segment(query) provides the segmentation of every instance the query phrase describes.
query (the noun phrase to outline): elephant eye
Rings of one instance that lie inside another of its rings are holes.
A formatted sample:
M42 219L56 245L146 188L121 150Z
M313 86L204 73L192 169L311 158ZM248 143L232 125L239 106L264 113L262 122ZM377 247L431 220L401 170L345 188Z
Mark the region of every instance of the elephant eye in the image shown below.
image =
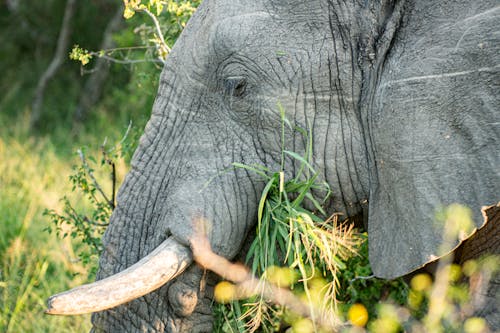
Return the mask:
M239 76L237 77L230 77L226 78L224 84L224 88L225 94L230 96L239 97L243 96L246 90L247 83L246 78Z

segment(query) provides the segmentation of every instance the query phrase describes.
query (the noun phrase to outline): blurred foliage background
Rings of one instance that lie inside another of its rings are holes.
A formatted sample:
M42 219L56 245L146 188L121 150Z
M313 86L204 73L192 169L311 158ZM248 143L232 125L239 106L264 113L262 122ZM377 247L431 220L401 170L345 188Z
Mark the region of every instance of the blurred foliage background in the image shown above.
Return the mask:
M150 114L156 93L161 67L156 56L154 43L148 42L153 25L146 15L137 15L127 20L123 19L124 3L119 0L96 0L86 1L64 0L30 1L26 0L8 0L0 2L0 144L0 264L0 332L87 332L90 328L89 316L51 317L43 314L47 296L92 280L91 265L84 264L78 254L86 245L67 238L62 239L45 231L51 222L43 213L44 209L63 210L64 203L59 200L66 194L75 205L75 209L85 212L91 209L78 191L73 192L68 177L74 173L73 166L80 163L76 150L81 148L90 155L99 156L102 144L106 141L108 147L120 141L129 126L127 152L116 164L117 182L121 182L138 138ZM191 13L184 10L169 13L166 9L159 19L167 42L171 47ZM104 55L116 61L102 61L95 55L85 67L68 57L75 44L88 50L116 49ZM107 170L95 172L109 191L110 185ZM191 1L169 1L175 5ZM127 49L138 45L139 49Z

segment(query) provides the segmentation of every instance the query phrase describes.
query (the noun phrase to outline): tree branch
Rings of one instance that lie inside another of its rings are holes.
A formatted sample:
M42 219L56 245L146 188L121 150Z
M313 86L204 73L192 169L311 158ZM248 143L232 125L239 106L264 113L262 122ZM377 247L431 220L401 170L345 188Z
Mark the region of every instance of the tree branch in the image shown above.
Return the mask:
M132 64L150 62L161 63L161 64L165 63L161 60L149 59L124 59L124 60L112 57L104 54L100 54L99 52L91 52L90 54L97 57L116 63L121 64Z
M114 207L114 203L108 198L98 183L96 179L90 169L83 153L79 148L78 153L83 165L92 181L95 187L99 192L107 203L112 207Z
M160 48L161 48L165 49L163 51L165 52L160 52L161 61L164 63L166 59L161 55L163 54L167 54L171 52L171 49L167 44L164 39L163 34L161 30L160 24L156 16L150 11L146 8L140 8L139 11L143 11L144 12L150 17L154 24L157 32L157 36L160 40Z
M30 122L30 128L32 129L36 127L41 117L44 93L48 83L56 73L62 64L68 49L69 39L71 32L71 22L75 12L76 6L76 0L67 0L63 19L59 35L56 49L54 57L46 70L42 75L37 85L32 104L32 108Z

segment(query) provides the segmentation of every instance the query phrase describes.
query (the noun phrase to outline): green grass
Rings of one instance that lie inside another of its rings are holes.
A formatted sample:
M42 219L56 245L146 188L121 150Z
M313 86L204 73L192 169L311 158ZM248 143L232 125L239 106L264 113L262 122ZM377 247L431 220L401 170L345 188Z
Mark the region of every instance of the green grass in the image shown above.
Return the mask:
M129 137L134 144L148 117L156 93L160 71L154 64L139 64L132 66L111 65L111 74L103 90L102 99L90 112L86 122L77 133L71 129L74 109L87 76L81 76L79 63L67 61L47 87L41 123L36 133L29 131L28 126L31 101L38 79L52 59L65 2L21 4L15 16L6 10L0 13L0 21L6 26L0 33L4 40L0 65L3 75L0 79L0 87L4 93L0 97L0 332L87 332L90 328L89 316L55 317L44 315L46 299L51 295L90 281L96 258L89 264L82 263L78 256L86 246L69 238L61 239L54 233L50 234L44 230L51 225L50 218L42 215L46 208L61 212L64 205L59 200L67 194L75 209L87 215L93 208L73 192L68 178L72 171L72 166L79 163L75 151L86 145L87 156L92 155L98 157L100 145L106 137L111 145L121 139L131 119L134 119L134 129ZM108 19L107 15L91 15L103 10L102 4L87 4L79 8L79 14L74 19L74 41L89 49L97 47ZM141 36L131 32L148 18L137 17L113 37L119 47L142 45ZM165 36L172 43L182 28L175 22ZM130 156L126 156L117 166L118 179L124 176ZM30 24L30 29L20 27L20 21Z
M296 296L309 306L312 318L322 314L323 324L335 327L337 320L339 277L341 272L347 268L347 261L357 254L360 239L351 226L338 223L336 216L328 216L322 207L332 192L327 184L318 180L318 174L312 165L312 133L293 126L286 119L284 109L278 104L281 116L281 126L282 158L280 170L275 172L264 166L250 166L234 163L234 167L246 169L261 176L266 182L259 202L256 235L247 253L247 263L254 275L282 287L289 287ZM300 332L305 324L315 331L322 331L316 322L291 313L282 306L273 306L261 295L261 291L256 291L252 297L225 305L220 305L215 309L216 317L215 331L228 332L245 330L249 332L273 332L291 325L293 330ZM285 149L284 144L288 129L293 133L302 135L307 144L303 155ZM298 169L292 179L285 179L285 155L298 163ZM220 296L230 298L218 292L221 288L215 287L215 300ZM314 191L325 194L324 198L314 197ZM312 207L310 211L306 206Z
M68 317L50 316L44 314L47 298L51 295L87 282L92 278L89 273L92 265L83 265L78 259L77 254L83 245L68 238L62 239L45 231L51 221L41 213L47 208L60 210L62 203L58 200L64 195L69 195L77 209L84 211L90 209L71 190L71 185L68 180L73 165L78 163L77 157L74 153L80 142L90 142L95 152L99 147L98 140L102 140L103 136L91 133L83 134L79 140L67 139L71 136L68 130L55 128L52 136L38 137L31 137L27 129L28 119L22 116L16 120L1 118L0 125L8 130L0 132L0 332L87 332L90 328L89 315ZM118 138L121 130L107 129L111 138ZM127 167L123 163L118 166L118 173L122 179ZM11 121L8 127L3 125Z

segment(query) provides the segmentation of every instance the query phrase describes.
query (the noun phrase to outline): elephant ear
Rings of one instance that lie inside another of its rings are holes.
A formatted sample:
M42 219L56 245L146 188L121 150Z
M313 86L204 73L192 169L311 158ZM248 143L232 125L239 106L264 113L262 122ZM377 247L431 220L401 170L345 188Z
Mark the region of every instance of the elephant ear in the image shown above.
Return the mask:
M480 207L496 204L500 196L500 93L500 45L498 41L500 7L490 9L481 4L465 12L463 8L444 8L440 11L434 6L426 6L423 1L412 4L422 8L411 8L395 37L389 52L380 63L376 86L371 104L368 125L373 168L368 221L370 260L375 276L392 278L404 275L428 263L459 244L458 239L446 249L442 249L445 224L436 219L436 213L443 207L455 203L467 206L472 210L475 227L480 228L484 223Z

